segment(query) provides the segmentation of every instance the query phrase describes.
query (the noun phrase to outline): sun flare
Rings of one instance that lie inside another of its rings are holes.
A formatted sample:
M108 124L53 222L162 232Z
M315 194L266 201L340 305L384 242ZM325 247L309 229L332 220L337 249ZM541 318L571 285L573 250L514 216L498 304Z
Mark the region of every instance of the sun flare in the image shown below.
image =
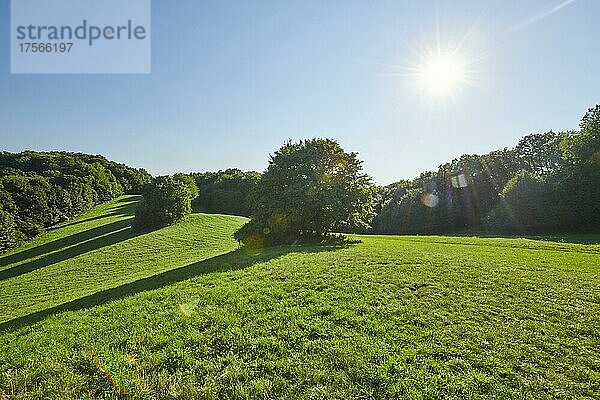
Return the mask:
M454 94L467 80L467 73L465 64L457 55L440 53L426 58L416 71L417 79L420 86L430 95L434 97L440 97Z

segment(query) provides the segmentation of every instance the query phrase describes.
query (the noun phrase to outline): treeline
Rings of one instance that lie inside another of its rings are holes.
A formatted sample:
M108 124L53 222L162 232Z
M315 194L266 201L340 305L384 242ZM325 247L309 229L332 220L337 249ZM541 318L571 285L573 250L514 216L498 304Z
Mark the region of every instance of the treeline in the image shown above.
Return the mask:
M161 176L153 178L154 179L142 189L143 201L138 208L134 225L139 229L155 229L176 223L182 219L193 210L197 212L217 213L246 216L250 216L250 195L262 175L256 172L245 172L238 169L228 169L223 171L185 174L180 173L169 176Z
M375 194L374 216L368 229L346 226L340 222L335 229L339 231L381 234L438 234L472 232L545 234L549 233L598 231L600 227L600 105L585 113L578 131L540 133L524 136L514 148L507 148L482 155L466 154L412 180L401 181L384 187L372 187ZM322 160L299 155L294 163L286 166L276 180L282 187L260 191L270 182L264 183L264 174L230 169L223 171L190 174L199 190L199 195L191 201L193 210L203 212L233 214L257 218L274 207L268 203L283 196L278 216L302 215L306 223L318 221L323 216L295 212L310 205L306 199L297 204L307 183L292 177L287 169L298 171L308 165L315 165L311 172L319 171L317 164L326 164L327 156ZM311 184L313 192L332 194L323 182L316 181ZM281 193L291 189L299 191L289 199ZM320 142L305 141L298 144L304 146L310 144L326 146ZM322 171L323 177L335 173L333 169ZM264 201L258 207L256 198L262 197ZM267 226L269 232L277 231L271 226ZM330 205L322 210L331 210Z
M266 243L283 243L294 238L325 237L333 231L364 232L379 234L435 234L482 231L504 233L598 232L600 228L600 105L585 113L578 131L525 135L514 148L494 151L484 155L464 155L412 180L399 182L383 187L372 186L355 153L346 153L334 140L318 139L286 144L273 156L264 174L235 169L152 178L145 170L132 168L108 160L101 156L62 152L46 152L0 153L0 253L17 246L51 226L70 219L101 203L123 194L143 193L144 199L136 215L136 226L149 230L176 222L192 211L250 216L254 219L237 235L240 240L253 239Z
M192 201L193 210L200 212L216 213L245 216L250 216L251 210L249 199L249 195L252 191L261 177L260 173L252 171L245 172L238 169L227 169L227 170L215 172L193 173L190 176L195 180L199 193L198 197Z
M124 194L138 194L152 177L143 169L136 169L108 160L102 156L63 152L39 152L27 151L20 153L0 152L0 253L13 248L41 233L46 228L73 218L97 205Z
M377 214L372 224L372 233L396 234L426 234L474 231L486 231L504 233L542 233L598 231L600 227L600 105L588 111L583 118L578 131L527 135L521 139L515 148L499 150L483 155L464 155L443 165L436 171L424 173L414 180L400 182L378 189Z

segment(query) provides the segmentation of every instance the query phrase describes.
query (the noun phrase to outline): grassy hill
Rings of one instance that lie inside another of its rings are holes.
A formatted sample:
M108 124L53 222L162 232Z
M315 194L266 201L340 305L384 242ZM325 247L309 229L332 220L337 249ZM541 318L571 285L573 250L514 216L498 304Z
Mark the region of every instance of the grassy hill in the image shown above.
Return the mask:
M192 214L181 224L139 235L128 226L138 198L124 197L56 229L0 259L0 398L266 398L552 398L595 398L600 394L600 245L543 240L457 237L356 236L362 243L336 247L299 246L274 248L255 253L240 251L230 235L245 219L220 215ZM581 242L599 242L593 236Z

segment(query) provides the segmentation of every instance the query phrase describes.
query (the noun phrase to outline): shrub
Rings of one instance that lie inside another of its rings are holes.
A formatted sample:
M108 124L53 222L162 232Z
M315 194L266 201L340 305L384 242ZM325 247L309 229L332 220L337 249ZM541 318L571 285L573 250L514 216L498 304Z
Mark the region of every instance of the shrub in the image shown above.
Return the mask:
M177 222L191 212L192 188L181 180L170 176L161 176L153 179L142 191L143 201L136 211L134 226L140 229L154 229L166 226Z
M193 200L198 197L199 193L198 187L193 177L190 176L182 173L178 173L173 176L173 179L182 183L187 187L190 193L191 199Z

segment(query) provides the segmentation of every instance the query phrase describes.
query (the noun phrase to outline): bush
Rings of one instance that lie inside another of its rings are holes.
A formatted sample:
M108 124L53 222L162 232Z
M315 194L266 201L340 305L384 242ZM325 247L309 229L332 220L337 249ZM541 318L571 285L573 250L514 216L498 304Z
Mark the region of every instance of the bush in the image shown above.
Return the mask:
M143 201L136 211L134 226L139 229L154 229L170 225L177 222L191 212L191 202L193 194L193 188L178 178L167 176L161 176L153 179L142 191Z
M356 153L346 153L337 142L327 139L313 139L295 143L289 142L272 156L268 167L251 195L252 220L235 233L234 237L246 245L262 244L271 245L289 243L298 240L315 242L322 240L333 231L360 229L367 227L373 216L373 189L370 178L362 172L362 162L358 160Z

